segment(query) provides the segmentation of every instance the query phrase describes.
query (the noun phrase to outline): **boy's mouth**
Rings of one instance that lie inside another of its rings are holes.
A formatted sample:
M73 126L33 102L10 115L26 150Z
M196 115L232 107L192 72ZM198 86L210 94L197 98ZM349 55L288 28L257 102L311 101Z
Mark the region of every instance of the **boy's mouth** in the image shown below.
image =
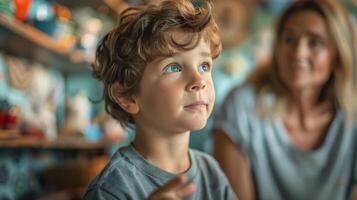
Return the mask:
M203 101L196 101L192 103L185 106L184 105L184 109L191 111L199 111L203 109L207 109L208 105L209 104Z

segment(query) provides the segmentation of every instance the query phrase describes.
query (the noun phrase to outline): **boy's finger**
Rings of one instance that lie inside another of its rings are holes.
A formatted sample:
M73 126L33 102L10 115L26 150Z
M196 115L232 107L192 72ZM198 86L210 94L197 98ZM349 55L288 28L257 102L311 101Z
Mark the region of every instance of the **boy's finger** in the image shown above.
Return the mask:
M181 198L182 197L187 197L191 195L195 192L196 189L194 184L192 183L188 183L190 184L185 184L184 186L179 188L180 189L177 189L175 193L176 193L176 196Z

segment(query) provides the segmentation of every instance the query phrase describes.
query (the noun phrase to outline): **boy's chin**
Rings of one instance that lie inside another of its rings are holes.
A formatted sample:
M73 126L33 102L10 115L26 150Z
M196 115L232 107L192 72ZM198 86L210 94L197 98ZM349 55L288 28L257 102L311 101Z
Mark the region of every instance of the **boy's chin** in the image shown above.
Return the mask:
M202 129L206 126L207 122L206 120L203 122L195 123L190 125L190 129L188 130L193 131L197 131Z

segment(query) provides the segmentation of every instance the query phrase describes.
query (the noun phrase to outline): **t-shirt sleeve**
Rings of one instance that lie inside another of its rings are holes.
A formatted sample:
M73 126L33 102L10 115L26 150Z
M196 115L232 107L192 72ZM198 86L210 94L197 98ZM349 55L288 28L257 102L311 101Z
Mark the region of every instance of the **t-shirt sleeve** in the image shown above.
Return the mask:
M357 156L356 156L354 162L353 183L357 194ZM357 125L354 125L354 131L353 129L354 133L355 147L354 154L355 152L355 156L357 153Z
M228 179L215 159L209 155L203 154L201 154L204 161L201 161L197 164L200 166L200 170L201 170L206 174L205 177L209 176L210 180L210 188L207 190L213 193L211 194L213 198L213 199L228 200L236 200L238 199L231 186L228 180Z
M115 194L114 194L108 190L102 187L97 185L97 186L90 188L87 190L83 198L83 200L128 200L131 199L125 196L127 195L116 192Z
M357 157L355 156L354 159L353 163L352 186L352 190L350 195L352 195L347 199L357 199ZM353 134L354 137L353 138L355 142L354 143L354 155L355 155L357 154L357 125L354 125Z
M355 195L353 196L356 200L357 196L357 160L356 158L354 169L354 178L352 188L352 195ZM351 199L353 199L352 197Z
M252 134L254 134L251 129L252 120L254 119L255 111L255 98L254 91L249 87L243 87L239 88L234 88L229 94L222 105L215 114L214 119L213 128L221 130L236 144L238 144L243 151L249 151L249 147L251 142Z

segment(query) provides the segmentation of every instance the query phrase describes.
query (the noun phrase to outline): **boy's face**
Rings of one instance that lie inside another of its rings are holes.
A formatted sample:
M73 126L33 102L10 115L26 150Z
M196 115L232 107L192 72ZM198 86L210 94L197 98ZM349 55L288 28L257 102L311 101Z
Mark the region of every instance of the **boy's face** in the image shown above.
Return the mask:
M193 50L183 51L176 50L172 56L168 57L158 57L147 65L142 77L138 94L133 97L138 107L139 111L133 115L137 125L167 132L183 132L191 130L198 130L204 127L213 107L215 96L211 74L212 66L212 59L209 45L201 39L198 45ZM184 38L183 33L179 32L177 35L178 38Z

